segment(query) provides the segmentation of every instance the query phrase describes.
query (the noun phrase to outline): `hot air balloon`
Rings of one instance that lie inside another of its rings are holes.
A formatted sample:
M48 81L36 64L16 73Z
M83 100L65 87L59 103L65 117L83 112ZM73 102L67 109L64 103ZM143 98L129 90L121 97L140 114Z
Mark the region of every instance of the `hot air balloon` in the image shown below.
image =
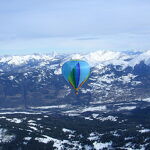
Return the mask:
M62 73L66 81L74 88L75 92L75 94L79 94L78 93L79 88L83 85L88 78L90 74L90 68L89 64L85 61L81 60L70 60L63 64L62 69Z

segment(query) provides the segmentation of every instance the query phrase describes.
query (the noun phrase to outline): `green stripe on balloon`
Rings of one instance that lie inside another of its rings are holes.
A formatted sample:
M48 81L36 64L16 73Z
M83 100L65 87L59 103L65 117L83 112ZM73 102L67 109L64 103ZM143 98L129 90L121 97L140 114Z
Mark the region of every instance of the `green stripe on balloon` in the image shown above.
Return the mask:
M68 79L69 81L76 90L76 86L75 75L75 69L73 68L70 74Z

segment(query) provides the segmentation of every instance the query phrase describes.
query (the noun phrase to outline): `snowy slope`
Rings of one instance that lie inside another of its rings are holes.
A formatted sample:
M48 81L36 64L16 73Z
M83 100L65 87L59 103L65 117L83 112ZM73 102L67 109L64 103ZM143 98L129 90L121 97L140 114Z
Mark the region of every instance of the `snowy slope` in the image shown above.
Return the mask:
M51 61L55 59L55 55L40 55L36 54L38 55L34 54L36 55L30 55L16 56L11 56L1 57L0 59L0 63L6 63L10 65L20 65L28 63L30 60L43 61Z
M142 52L133 52L125 51L127 52L107 51L97 51L84 54L75 54L65 55L52 54L42 55L38 54L19 56L4 56L0 58L0 98L0 102L2 107L8 105L19 105L27 102L28 105L36 106L43 105L55 105L60 104L84 103L84 104L100 102L120 101L124 101L129 98L130 99L139 99L139 96L145 99L146 98L150 97L150 58L150 51ZM63 78L61 70L63 63L71 59L82 59L87 61L91 66L91 74L89 80L84 84L80 90L81 98L79 102L75 97L71 97L73 92L70 86L66 82ZM11 103L6 103L9 101Z

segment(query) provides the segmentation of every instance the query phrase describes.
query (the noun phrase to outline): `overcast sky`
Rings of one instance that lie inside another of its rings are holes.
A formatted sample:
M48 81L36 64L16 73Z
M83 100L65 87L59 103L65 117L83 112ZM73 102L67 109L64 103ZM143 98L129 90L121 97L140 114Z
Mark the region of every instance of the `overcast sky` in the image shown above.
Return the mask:
M0 54L12 54L41 53L45 53L53 51L61 52L78 51L107 50L146 50L150 49L150 0L0 0Z

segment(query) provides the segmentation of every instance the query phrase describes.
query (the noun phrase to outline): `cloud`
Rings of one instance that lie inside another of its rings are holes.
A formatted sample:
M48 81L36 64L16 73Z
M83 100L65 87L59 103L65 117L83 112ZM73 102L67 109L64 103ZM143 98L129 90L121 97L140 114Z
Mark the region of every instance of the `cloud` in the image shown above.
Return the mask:
M108 49L106 48L114 49L118 49L149 48L149 44L148 40L146 40L150 38L149 30L150 32L150 19L149 21L150 13L150 2L147 0L139 1L141 0L121 0L123 1L115 0L111 1L99 0L75 0L77 1L71 0L42 0L44 1L36 0L25 1L23 0L6 0L4 1L0 1L0 23L1 21L0 30L0 43L1 45L0 50L6 50L10 49L14 50L18 49L18 52L22 50L33 49L33 53L37 49L41 49L41 51L48 48L53 49L91 49L89 48L98 49Z

